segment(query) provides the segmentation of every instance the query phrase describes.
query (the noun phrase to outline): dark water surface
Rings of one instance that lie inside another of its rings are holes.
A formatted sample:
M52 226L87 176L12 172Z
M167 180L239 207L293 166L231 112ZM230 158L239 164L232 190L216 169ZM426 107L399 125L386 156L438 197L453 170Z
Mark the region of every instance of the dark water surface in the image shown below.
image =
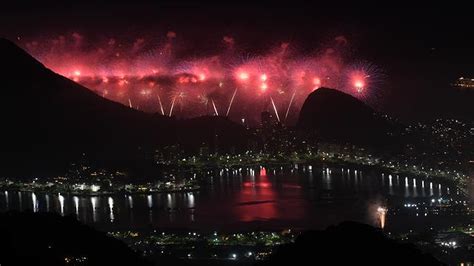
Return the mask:
M80 221L105 230L125 229L168 228L190 228L200 230L221 230L242 231L259 229L264 230L291 228L307 229L312 228L320 229L345 220L354 220L378 225L377 206L384 205L392 209L403 208L407 204L437 201L441 198L451 198L457 196L454 188L431 179L398 175L392 175L371 170L339 168L315 168L307 165L289 169L276 168L268 169L264 168L217 171L202 177L201 190L193 192L138 194L120 194L108 196L74 196L67 194L51 194L11 191L0 191L0 210L29 210L37 212L56 212L64 215L75 214ZM415 215L399 215L387 213L387 227L425 226L448 223L460 218L426 214L421 210Z

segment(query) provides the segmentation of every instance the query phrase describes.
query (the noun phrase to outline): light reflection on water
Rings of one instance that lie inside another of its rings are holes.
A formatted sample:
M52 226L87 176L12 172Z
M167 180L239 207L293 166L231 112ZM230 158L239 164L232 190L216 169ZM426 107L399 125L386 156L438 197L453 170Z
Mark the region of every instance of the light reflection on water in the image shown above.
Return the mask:
M64 203L65 199L63 195L59 194L58 195L58 199L60 206L60 211L61 215L64 215Z
M422 199L428 196L439 197L449 194L449 187L430 180L425 189L425 179L362 171L358 169L350 169L318 168L301 165L290 170L281 168L268 170L264 168L215 171L207 176L200 191L176 193L128 194L101 196L74 196L66 193L54 194L6 191L0 192L0 210L31 210L35 212L56 212L62 215L75 214L79 220L88 224L117 224L124 227L167 226L185 227L189 226L208 227L224 227L239 223L254 222L269 222L284 226L310 227L324 222L333 223L348 219L365 219L368 204L386 197L396 198L400 201Z
M108 202L109 214L109 218L110 222L113 222L115 218L114 217L114 201L112 197L108 197Z
M74 207L76 216L79 216L79 198L77 196L73 196L74 203Z
M9 195L8 191L4 191L5 201L5 206L6 208L4 209L9 209Z
M37 198L35 193L32 193L31 196L33 208L33 212L38 212L38 203Z

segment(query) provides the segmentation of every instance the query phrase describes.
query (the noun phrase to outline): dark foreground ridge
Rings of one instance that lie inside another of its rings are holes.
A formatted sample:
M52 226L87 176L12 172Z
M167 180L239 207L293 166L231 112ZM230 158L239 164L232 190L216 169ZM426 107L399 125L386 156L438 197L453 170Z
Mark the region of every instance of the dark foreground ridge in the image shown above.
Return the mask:
M1 265L67 265L66 261L71 265L152 265L130 249L122 242L79 222L72 216L63 217L57 214L46 213L16 212L0 213L0 236L2 237L0 259ZM386 237L382 231L371 226L354 222L344 222L336 226L332 226L323 231L308 231L297 237L295 243L284 245L278 248L268 261L258 262L255 266L293 265L443 265L430 255L425 254L411 245L399 243ZM158 265L220 265L219 261L187 260L164 256L155 258Z
M45 213L41 214L11 212L0 214L0 230L1 242L0 265L46 265L51 266L62 265L151 265L130 249L122 242L107 236L107 235L79 222L73 217L62 217L56 214Z
M311 231L304 233L298 237L294 243L282 246L274 253L269 261L258 264L260 266L287 265L379 265L444 265L430 255L424 254L412 245L402 244L387 238L382 231L371 226L354 222L344 222L338 225L330 227L322 231Z

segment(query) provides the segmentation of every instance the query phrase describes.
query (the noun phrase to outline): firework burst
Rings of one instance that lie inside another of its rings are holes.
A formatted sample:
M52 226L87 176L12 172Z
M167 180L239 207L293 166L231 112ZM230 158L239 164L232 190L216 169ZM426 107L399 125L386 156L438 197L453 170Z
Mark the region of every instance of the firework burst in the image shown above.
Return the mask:
M280 43L257 56L241 56L233 37L226 36L217 41L225 43L225 51L199 57L180 57L177 50L176 32L170 31L162 39L138 37L129 42L113 38L106 39L93 45L89 45L86 38L79 34L60 36L56 38L38 41L27 41L23 44L30 53L56 72L70 78L107 98L135 108L139 107L145 111L156 112L158 103L158 112L170 116L191 117L218 113L219 106L226 106L225 115L236 121L244 119L250 123L259 119L261 111L271 105L279 119L286 123L291 123L308 95L320 87L328 87L337 89L354 96L371 104L376 103L380 93L379 89L383 75L376 66L367 62L353 62L336 49L317 50L307 55L300 55L291 43ZM282 118L277 113L278 107L284 110ZM338 41L335 46L342 47Z

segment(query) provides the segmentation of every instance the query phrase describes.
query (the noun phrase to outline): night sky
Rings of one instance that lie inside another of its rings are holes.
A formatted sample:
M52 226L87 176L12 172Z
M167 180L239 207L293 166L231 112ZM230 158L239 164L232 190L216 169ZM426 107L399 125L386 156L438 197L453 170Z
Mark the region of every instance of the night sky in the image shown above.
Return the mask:
M338 36L343 36L348 42L350 56L358 60L367 60L377 65L384 72L383 95L380 100L380 110L406 120L417 118L430 118L445 114L465 114L473 92L459 91L449 84L461 76L474 78L474 30L470 11L463 6L448 7L440 6L380 7L368 4L348 5L341 3L312 5L304 4L289 8L289 3L273 4L266 2L255 4L245 1L223 4L167 1L155 4L144 2L134 5L115 2L108 4L85 3L62 6L49 2L34 5L20 4L6 6L0 10L0 35L9 39L46 37L71 32L79 32L93 39L105 34L133 39L141 35L164 35L171 30L178 34L178 41L186 44L181 47L180 56L185 57L211 53L219 48L221 37L227 35L234 37L240 50L250 54L263 52L278 43L287 42L300 53L310 52L313 47L322 47Z

